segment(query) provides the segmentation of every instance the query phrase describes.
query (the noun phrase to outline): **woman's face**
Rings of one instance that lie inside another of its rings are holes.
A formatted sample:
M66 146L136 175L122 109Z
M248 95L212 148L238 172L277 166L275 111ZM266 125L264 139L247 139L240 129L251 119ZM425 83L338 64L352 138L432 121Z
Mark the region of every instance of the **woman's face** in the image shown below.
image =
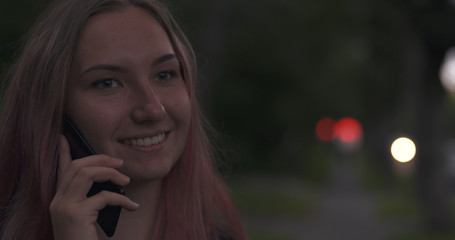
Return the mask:
M153 17L143 10L135 7L129 7L124 10L96 15L87 22L79 41L73 61L67 95L66 112L80 130L95 151L125 160L121 171L134 179L146 180L164 177L170 170L181 155L186 143L191 118L189 97L180 70L180 64L172 45L165 31Z

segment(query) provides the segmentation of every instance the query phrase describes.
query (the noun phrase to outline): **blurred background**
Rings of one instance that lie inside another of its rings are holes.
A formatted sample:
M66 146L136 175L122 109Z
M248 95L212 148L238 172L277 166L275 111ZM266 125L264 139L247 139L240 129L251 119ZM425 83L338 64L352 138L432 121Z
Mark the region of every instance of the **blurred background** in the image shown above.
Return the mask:
M200 97L204 112L218 133L215 137L217 155L225 162L220 165L251 239L279 240L306 239L314 240L323 239L454 239L455 197L455 123L455 59L455 0L285 0L167 0L169 5L192 43L199 61ZM23 35L49 1L45 0L3 1L0 10L0 71L4 73Z

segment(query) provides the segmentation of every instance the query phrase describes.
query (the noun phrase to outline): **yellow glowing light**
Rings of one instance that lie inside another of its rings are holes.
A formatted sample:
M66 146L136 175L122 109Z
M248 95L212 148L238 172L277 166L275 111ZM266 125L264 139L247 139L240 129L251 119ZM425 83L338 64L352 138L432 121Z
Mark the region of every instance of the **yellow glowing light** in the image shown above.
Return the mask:
M414 157L416 152L416 147L413 141L408 138L402 137L397 139L393 142L393 143L391 147L391 153L392 155L395 159L396 160L400 162L407 162L411 161Z

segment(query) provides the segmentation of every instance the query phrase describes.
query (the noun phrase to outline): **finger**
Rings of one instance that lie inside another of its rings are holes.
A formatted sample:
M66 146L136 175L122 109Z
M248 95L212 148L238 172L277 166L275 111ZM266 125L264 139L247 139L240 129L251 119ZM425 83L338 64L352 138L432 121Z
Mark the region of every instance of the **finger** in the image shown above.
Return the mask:
M123 166L123 160L116 158L114 158L104 154L96 154L98 155L93 155L78 159L74 160L73 161L76 168L87 167L94 167L101 166L113 168L119 168Z
M106 206L108 205L113 206L120 206L125 209L129 211L134 211L138 209L140 205L136 203L124 195L108 191L102 191L98 193L89 198L85 201L86 205L91 207L98 212Z
M94 155L79 159L73 160L69 160L69 163L66 162L62 163L63 167L61 167L62 171L59 176L58 193L64 194L68 191L73 191L73 187L69 186L73 184L72 182L80 170L89 167L100 167L115 168L119 168L123 165L123 161L120 159L113 158L109 156L100 154L101 155ZM65 150L64 148L68 146L67 143L61 151L63 156ZM94 181L93 177L91 177L91 181ZM78 193L81 191L77 191Z
M127 185L130 181L129 177L121 173L115 169L107 167L85 167L81 168L68 185L66 192L67 196L78 201L84 200L89 190L94 182L103 182L110 181L115 184L122 186Z

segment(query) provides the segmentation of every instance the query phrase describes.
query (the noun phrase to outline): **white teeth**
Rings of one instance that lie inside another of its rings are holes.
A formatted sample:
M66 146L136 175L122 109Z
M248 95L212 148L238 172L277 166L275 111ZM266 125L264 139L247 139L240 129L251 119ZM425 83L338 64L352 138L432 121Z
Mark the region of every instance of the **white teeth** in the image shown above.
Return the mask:
M143 144L147 146L152 145L153 142L151 138L146 138L143 140Z
M163 141L165 137L165 134L163 133L153 137L140 138L132 139L127 139L123 141L124 144L134 146L138 146L145 147L157 144Z

